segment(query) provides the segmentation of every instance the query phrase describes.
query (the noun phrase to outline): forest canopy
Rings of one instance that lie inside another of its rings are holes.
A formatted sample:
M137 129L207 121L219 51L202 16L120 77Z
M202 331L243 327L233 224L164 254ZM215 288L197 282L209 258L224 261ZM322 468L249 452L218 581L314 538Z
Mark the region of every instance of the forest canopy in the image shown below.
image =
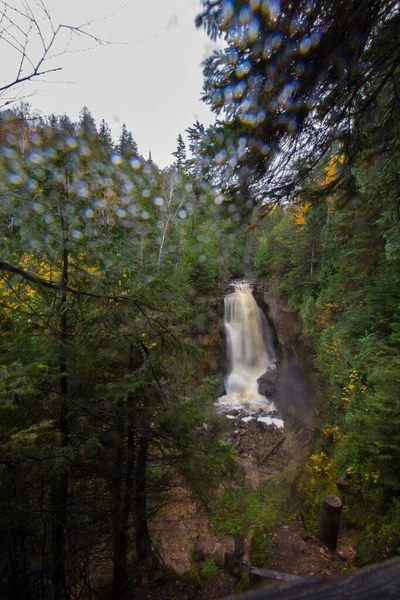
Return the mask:
M270 294L302 320L301 342L312 359L318 382L314 454L300 467L294 486L300 505L293 509L315 530L323 495L337 490L336 481L345 471L350 477L345 519L358 533L360 563L379 559L400 533L400 413L399 409L400 325L400 255L399 136L400 106L399 5L393 0L329 0L259 1L204 0L196 23L221 45L204 63L203 99L216 115L212 126L187 123L188 146L180 133L170 167L162 169L142 154L133 134L124 123L115 142L105 119L98 123L85 105L76 121L65 115L39 115L29 104L8 99L0 115L0 532L0 586L14 598L63 599L90 597L93 566L109 557L114 598L121 597L142 565L159 559L149 527L177 473L185 480L198 501L206 507L222 481L231 481L235 451L218 436L221 424L212 406L219 392L222 358L212 369L204 358L203 343L211 323L220 323L223 296L230 281L240 278L267 282Z

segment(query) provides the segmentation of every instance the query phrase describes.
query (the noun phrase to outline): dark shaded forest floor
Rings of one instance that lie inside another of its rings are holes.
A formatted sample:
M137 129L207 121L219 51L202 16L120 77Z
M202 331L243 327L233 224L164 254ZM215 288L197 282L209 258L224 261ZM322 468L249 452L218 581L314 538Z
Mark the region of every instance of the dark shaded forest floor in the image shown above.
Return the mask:
M317 576L327 578L339 576L346 570L351 568L355 555L354 547L344 539L338 551L341 558L333 558L320 545L315 537L308 534L296 523L286 525L280 525L274 529L273 535L275 543L269 566L270 569L303 577L313 577ZM171 575L166 579L161 577L145 582L140 586L135 595L127 595L125 600L217 600L233 594L237 589L238 579L222 570L206 583L200 589L183 578L175 577ZM274 580L257 578L252 582L251 589L269 586L283 585L282 583Z
M345 565L350 565L355 556L355 553L351 545L345 542L345 546L339 548L339 552L343 557L343 561L338 558L332 559L331 555L321 547L317 539L307 533L295 523L288 525L281 525L277 527L273 534L275 544L271 564L271 568L280 572L289 573L303 577L314 576L319 576L328 577L337 574L342 573Z
M222 568L205 582L194 581L188 574L196 566L193 562L193 549L205 556L213 556L223 566L225 553L235 554L235 542L233 536L215 533L210 526L207 516L198 504L194 502L189 489L178 482L168 493L168 502L152 523L152 532L163 550L163 559L170 569L169 573L161 572L142 579L138 586L135 594L128 594L125 600L215 600L225 598L236 592L248 588L248 582ZM355 556L355 552L348 539L339 538L339 551L343 558L332 558L320 545L318 539L306 532L299 522L277 525L271 532L273 543L267 564L253 565L306 578L318 576L328 578L339 575L351 566ZM260 482L268 479L291 462L291 457L284 444L285 438L283 430L253 419L243 421L243 415L238 414L229 422L227 438L235 444L238 450L237 462L245 476L246 486L255 490ZM279 581L252 576L250 583L251 589L267 586L282 585ZM249 571L249 540L246 539L243 574Z

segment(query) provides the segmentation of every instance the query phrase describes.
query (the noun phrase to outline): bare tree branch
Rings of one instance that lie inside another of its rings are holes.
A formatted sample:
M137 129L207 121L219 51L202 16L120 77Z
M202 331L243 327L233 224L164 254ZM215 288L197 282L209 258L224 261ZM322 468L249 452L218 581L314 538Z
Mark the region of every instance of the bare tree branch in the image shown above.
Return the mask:
M20 6L13 6L5 0L0 0L0 58L5 55L5 47L11 48L14 54L15 67L16 71L15 76L11 77L0 83L0 97L13 88L19 88L24 84L41 76L60 71L63 67L50 65L49 62L68 51L73 37L84 38L103 46L109 43L89 31L88 28L99 19L89 21L79 25L70 25L61 23L55 26L48 8L43 0L24 0L20 2ZM70 33L65 45L64 51L54 52L56 42L62 37L64 32ZM40 46L39 56L35 57L29 54L29 50L35 43ZM16 100L7 98L5 104L9 104Z

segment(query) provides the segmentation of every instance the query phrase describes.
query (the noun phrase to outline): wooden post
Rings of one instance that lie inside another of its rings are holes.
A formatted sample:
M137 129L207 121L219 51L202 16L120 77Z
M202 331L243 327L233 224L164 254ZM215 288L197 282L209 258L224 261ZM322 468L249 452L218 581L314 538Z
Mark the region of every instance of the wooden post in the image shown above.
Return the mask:
M342 510L342 501L338 496L331 494L324 497L321 516L319 538L321 543L328 547L332 552L336 552L339 531L341 510Z

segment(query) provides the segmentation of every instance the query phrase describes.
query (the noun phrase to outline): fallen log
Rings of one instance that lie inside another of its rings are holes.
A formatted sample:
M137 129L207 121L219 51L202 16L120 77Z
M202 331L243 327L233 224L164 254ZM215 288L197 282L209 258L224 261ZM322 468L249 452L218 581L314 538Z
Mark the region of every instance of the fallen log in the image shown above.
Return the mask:
M273 452L283 444L286 438L286 436L283 436L268 452L268 453L261 458L262 463L263 462L267 460L273 453Z
M250 575L254 575L258 576L262 578L271 579L280 581L289 582L297 581L302 579L302 577L296 575L265 569L254 567L250 567Z

